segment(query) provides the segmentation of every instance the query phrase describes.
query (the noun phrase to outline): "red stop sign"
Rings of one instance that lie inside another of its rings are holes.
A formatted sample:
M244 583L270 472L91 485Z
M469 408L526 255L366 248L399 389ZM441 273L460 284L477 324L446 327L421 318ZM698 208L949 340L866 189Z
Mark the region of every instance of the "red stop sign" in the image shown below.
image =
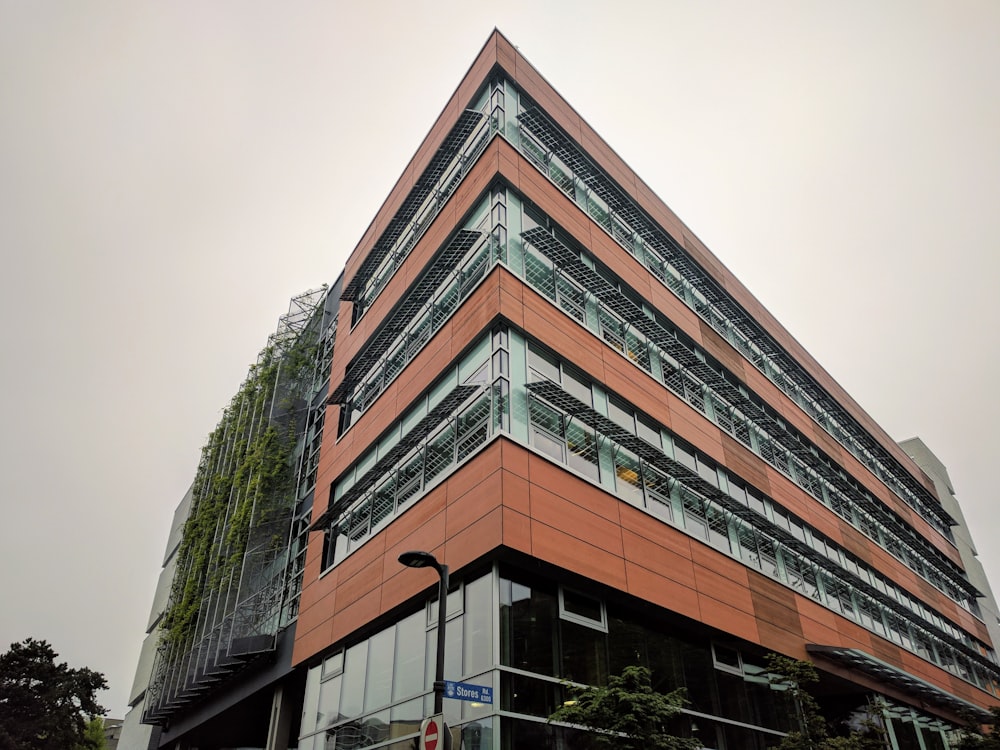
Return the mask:
M429 719L424 729L422 740L424 750L436 750L439 743L439 728L437 722L433 719Z

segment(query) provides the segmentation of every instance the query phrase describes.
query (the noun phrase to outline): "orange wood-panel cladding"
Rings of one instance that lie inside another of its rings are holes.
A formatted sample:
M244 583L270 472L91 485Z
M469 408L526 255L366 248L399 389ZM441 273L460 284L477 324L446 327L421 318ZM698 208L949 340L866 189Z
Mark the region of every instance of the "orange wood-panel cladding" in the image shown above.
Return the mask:
M294 658L299 663L434 584L434 577L405 569L396 561L402 550L427 549L455 570L502 545L695 619L739 638L803 658L806 642L862 649L957 694L976 698L974 689L847 619L616 498L543 457L502 437L498 439L321 579L307 573Z

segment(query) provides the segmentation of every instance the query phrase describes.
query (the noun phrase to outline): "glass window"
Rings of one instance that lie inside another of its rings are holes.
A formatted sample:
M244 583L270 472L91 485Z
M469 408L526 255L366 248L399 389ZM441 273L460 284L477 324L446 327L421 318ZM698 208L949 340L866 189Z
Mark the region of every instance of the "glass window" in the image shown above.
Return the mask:
M650 658L648 653L646 628L639 622L609 615L608 620L610 670L611 674L619 675L625 667L635 665L649 665Z
M529 414L532 430L532 444L538 449L559 461L563 460L564 443L562 437L562 416L556 411L536 399L532 398L529 402Z
M564 366L562 372L562 386L568 393L581 402L589 406L593 406L593 397L591 388L588 380L576 371L571 368Z
M578 420L571 420L566 427L566 441L568 449L568 464L574 469L593 479L597 479L599 475L597 443L594 431L587 427Z
M393 678L392 699L397 700L421 693L424 687L424 678L426 635L425 616L422 610L397 623L395 630L395 667Z
M319 700L316 712L316 728L323 728L339 721L341 714L339 709L341 694L342 676L339 675L323 682L320 686Z
M729 646L713 642L712 647L715 668L742 675L742 661L739 649Z
M731 545L728 530L728 524L726 515L721 508L712 503L707 503L707 516L709 535L709 540L712 545L727 553L731 551Z
M618 496L640 507L643 503L643 493L641 471L639 460L635 455L623 448L618 448L615 452L614 459L616 479L616 489Z
M527 671L556 676L555 662L556 654L555 645L558 641L556 632L558 600L555 594L508 580L502 580L501 585L501 660L503 664Z
M718 474L715 465L704 460L699 459L697 463L698 465L698 474L707 482L715 487L719 486Z
M343 692L340 710L342 718L359 718L363 712L364 689L368 654L368 641L364 641L349 648L345 655L345 665L342 680L351 687Z
M671 481L668 477L648 464L643 463L642 470L647 500L647 507L657 515L671 521L673 520L673 512L670 489Z
M562 668L561 675L564 679L589 685L605 685L607 678L607 637L605 632L592 627L578 624L564 619L561 623Z
M678 440L674 440L674 457L676 461L686 466L693 471L697 471L697 465L694 452L685 444Z
M693 535L701 539L708 539L708 522L706 516L705 503L702 498L681 486L681 495L683 504L684 522L685 529Z
M324 660L322 667L322 674L324 680L343 671L344 657L344 653L342 650L335 653Z
M481 673L494 666L492 628L492 576L486 575L464 586L465 593L464 638L465 657L464 662L464 674Z
M417 698L407 702L393 706L390 712L390 737L396 737L403 736L418 731L424 716L423 699ZM408 750L412 750L412 744L408 742L403 746Z
M467 456L487 439L489 427L490 399L488 394L485 394L459 415L457 422L457 437L456 441L457 453L457 459L460 461Z
M425 467L425 484L429 484L434 478L455 461L455 439L454 423L450 422L428 441L426 450Z
M633 410L615 396L609 396L608 401L608 415L611 420L630 433L635 432L635 423Z
M560 588L560 616L566 619L570 619L585 625L607 631L607 622L603 602L596 598L568 589Z
M658 425L651 421L641 415L638 414L636 422L638 436L658 448L662 447L661 433Z
M551 262L532 247L528 246L525 253L525 279L531 286L543 295L553 300L555 299L555 282Z
M761 561L757 546L757 535L753 527L738 521L737 528L737 537L739 545L739 554L742 561L746 564L757 569L761 569Z
M529 344L528 353L528 365L530 372L530 382L546 379L556 383L560 382L560 373L558 364L551 356L541 351L533 344Z

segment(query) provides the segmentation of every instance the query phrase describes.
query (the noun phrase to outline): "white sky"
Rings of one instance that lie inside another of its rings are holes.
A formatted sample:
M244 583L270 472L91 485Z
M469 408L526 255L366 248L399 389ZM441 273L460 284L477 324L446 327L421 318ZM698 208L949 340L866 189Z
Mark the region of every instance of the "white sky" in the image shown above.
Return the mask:
M1000 4L991 0L774 1L460 2L28 2L0 0L0 352L0 391L7 423L0 440L0 649L29 636L48 639L70 664L102 670L112 686L102 699L114 716L124 713L172 513L193 476L201 446L293 295L337 278L342 264L495 25L510 40L874 417L898 440L919 434L948 467L989 574L1000 583L1000 517L993 511L1000 423L996 236L1000 179Z

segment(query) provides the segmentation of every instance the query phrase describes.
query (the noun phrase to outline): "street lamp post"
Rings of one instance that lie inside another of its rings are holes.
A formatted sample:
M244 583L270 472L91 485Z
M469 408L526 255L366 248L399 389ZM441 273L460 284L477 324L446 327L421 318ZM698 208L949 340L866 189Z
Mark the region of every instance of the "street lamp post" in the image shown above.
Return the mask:
M414 568L433 567L439 575L438 616L436 664L434 687L434 714L443 714L444 682L445 633L447 610L446 601L449 583L449 575L448 566L440 563L431 553L423 551L408 551L403 553L398 557L398 561L405 566Z

